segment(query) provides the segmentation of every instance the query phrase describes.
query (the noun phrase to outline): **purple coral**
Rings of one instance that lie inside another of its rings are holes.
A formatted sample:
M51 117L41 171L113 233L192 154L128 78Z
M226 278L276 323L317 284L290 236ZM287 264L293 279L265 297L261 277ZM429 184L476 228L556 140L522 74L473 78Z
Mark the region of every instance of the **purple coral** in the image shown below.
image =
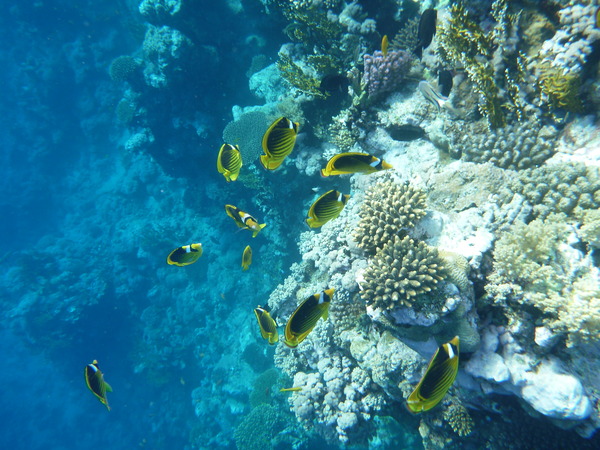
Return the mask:
M411 67L412 56L407 52L400 50L395 51L388 51L386 55L379 51L375 51L373 55L364 54L364 67L363 82L367 89L369 97L374 98L386 93L396 90L401 84Z

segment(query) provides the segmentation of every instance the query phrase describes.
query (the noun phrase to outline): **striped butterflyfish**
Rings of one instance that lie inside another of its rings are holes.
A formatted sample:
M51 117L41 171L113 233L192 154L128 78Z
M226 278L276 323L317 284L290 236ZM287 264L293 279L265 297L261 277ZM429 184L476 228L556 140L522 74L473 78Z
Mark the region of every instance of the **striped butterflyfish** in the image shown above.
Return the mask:
M266 309L258 305L254 310L258 323L262 337L266 340L272 345L278 342L279 338L277 329L277 325L275 321Z
M327 162L326 168L321 170L321 175L325 177L335 175L358 173L364 173L368 174L393 168L392 166L383 160L366 153L354 152L348 152L335 155Z
M104 381L104 375L99 369L97 360L93 360L91 364L86 365L84 369L84 377L88 388L100 402L104 404L110 412L110 406L109 406L106 394L108 392L112 392L112 389L110 385Z
M455 336L452 340L439 347L430 362L423 376L415 389L408 398L407 405L410 411L415 413L430 410L441 401L454 381L457 375L459 359L459 337Z
M180 266L184 266L192 264L196 262L202 255L203 251L201 243L195 243L183 246L182 246L175 249L168 255L167 260L167 264L172 265Z
M327 319L330 302L333 296L334 289L328 289L318 294L314 294L302 302L292 314L288 320L285 329L285 336L284 343L289 347L293 348L303 341L314 328L320 318Z
M351 195L343 194L336 190L330 190L318 198L310 207L306 221L309 227L314 228L320 227L329 221L338 217Z
M256 237L256 236L267 224L259 224L257 220L254 217L247 213L242 211L236 207L232 205L226 204L225 207L226 212L235 222L237 226L243 229L247 229L253 231L252 237Z
M268 128L263 137L262 142L262 147L265 154L260 156L260 161L264 168L268 170L273 170L279 167L285 159L292 151L294 147L299 128L299 124L291 121L285 117L281 117L274 121L272 125Z
M252 250L250 246L251 245L247 245L244 250L242 256L242 267L243 271L249 270L248 269L252 262Z
M217 159L217 169L219 173L223 174L227 182L235 181L238 177L242 166L242 159L239 147L224 143L220 148Z

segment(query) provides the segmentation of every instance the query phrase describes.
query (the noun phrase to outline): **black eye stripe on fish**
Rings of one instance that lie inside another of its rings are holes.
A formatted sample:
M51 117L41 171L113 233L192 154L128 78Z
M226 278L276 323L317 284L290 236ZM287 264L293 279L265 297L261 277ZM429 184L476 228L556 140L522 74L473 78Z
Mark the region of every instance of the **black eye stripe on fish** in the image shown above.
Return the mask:
M413 412L419 412L426 411L436 406L443 398L454 381L458 370L459 354L459 337L457 336L449 342L440 346L433 356L423 376L414 390L408 398L407 403L409 409Z

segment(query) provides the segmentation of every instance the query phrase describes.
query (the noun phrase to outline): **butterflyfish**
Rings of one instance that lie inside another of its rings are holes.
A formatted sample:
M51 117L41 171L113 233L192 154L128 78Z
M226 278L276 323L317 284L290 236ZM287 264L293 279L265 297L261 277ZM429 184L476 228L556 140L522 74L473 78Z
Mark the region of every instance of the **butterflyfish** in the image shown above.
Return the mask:
M437 10L430 8L423 12L420 18L417 36L418 42L414 52L421 59L423 49L425 49L431 44L433 37L436 33Z
M254 217L247 213L242 211L236 207L232 205L227 204L225 207L226 212L235 222L238 227L252 231L252 237L256 237L256 236L267 224L259 224L257 220Z
M302 387L292 387L290 388L282 388L281 387L280 392L295 392L302 391Z
M368 174L393 168L392 166L383 160L366 153L354 152L348 152L335 155L329 160L325 168L321 170L321 175L325 177L335 175L358 173L364 173Z
M348 88L350 85L350 80L345 75L335 74L330 74L323 77L320 82L319 91L323 93L334 94L348 94Z
M307 225L312 228L316 228L320 227L329 221L338 217L351 195L343 194L336 190L330 190L318 198L311 206L308 212L308 217L306 220Z
M415 389L408 398L407 405L410 411L415 413L430 410L442 400L453 383L457 375L459 359L459 337L455 336L452 340L444 344L437 349L430 362L423 376Z
M384 35L381 42L381 51L384 57L387 55L388 49L389 44L387 35Z
M110 406L109 406L106 394L108 392L112 392L112 389L110 385L104 381L104 376L98 366L98 361L94 359L91 364L86 365L84 369L84 377L88 388L100 402L106 406L110 412Z
M238 177L242 166L243 165L240 150L238 145L233 146L225 143L220 148L217 159L217 169L219 173L223 174L227 182L235 181Z
M167 258L167 264L172 265L180 266L184 266L189 265L194 263L202 256L203 250L201 243L195 243L183 246L177 248L170 253Z
M327 289L320 293L312 295L301 303L289 318L285 328L285 334L284 343L289 347L293 348L303 341L314 328L320 318L327 319L330 303L334 293L334 289Z
M266 340L272 345L278 342L279 338L277 329L277 325L275 321L267 310L260 306L257 306L254 310L255 315L257 319L261 334L262 337Z
M262 147L265 154L260 156L260 161L264 168L268 170L273 170L279 167L285 159L292 151L294 147L299 128L299 124L295 123L284 117L281 117L274 121L264 134L262 141Z
M252 262L252 250L250 246L251 245L247 245L244 250L242 256L242 267L243 271L249 270L248 269Z

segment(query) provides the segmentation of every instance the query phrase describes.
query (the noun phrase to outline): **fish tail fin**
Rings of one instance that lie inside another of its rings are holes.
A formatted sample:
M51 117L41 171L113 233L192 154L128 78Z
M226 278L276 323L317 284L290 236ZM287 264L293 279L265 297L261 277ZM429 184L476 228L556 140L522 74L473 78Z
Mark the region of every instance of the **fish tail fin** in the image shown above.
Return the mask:
M320 169L322 170L320 172L322 177L327 177L329 176L325 173L324 169Z

